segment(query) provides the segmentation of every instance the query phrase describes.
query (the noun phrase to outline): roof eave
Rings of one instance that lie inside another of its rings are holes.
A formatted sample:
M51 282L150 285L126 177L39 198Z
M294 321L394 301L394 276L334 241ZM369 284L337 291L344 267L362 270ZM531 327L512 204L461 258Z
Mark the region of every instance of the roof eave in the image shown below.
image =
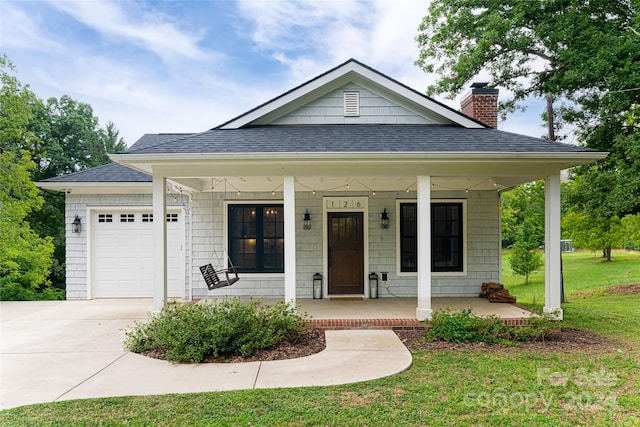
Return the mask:
M345 160L391 159L453 160L510 159L564 159L577 158L594 161L605 158L609 153L598 151L554 152L446 152L442 151L436 152L405 152L390 151L386 152L264 152L242 153L165 153L143 154L113 154L109 156L115 161L127 165L138 163L164 163L192 161L257 160L299 160L304 159Z
M40 188L53 191L60 191L69 194L77 193L84 194L115 194L124 192L131 193L147 193L151 191L152 182L120 182L116 181L108 182L80 182L58 181L56 182L36 182L35 185Z

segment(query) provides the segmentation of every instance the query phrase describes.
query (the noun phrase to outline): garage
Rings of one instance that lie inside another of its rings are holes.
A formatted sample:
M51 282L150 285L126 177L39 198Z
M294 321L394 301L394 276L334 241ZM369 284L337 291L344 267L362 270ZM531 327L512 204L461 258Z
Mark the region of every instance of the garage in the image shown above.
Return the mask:
M91 217L91 279L94 298L122 298L153 297L153 213L149 210L132 210L93 210ZM185 298L185 270L184 239L185 231L182 211L169 211L166 216L167 226L167 245L168 297Z

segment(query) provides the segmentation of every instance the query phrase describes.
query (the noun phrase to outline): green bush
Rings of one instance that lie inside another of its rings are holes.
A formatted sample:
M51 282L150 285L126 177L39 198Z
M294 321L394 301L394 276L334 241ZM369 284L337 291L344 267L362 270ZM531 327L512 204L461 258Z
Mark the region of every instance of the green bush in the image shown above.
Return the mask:
M132 330L126 332L125 348L135 353L150 352L162 352L167 360L178 362L201 362L208 357L216 357L230 355L250 356L257 350L269 348L285 340L296 339L303 331L307 319L294 308L282 302L272 305L261 305L259 301L252 300L248 303L243 303L238 299L230 299L211 304L171 305L166 306L147 323L136 323Z
M493 344L511 344L515 341L521 342L543 340L550 330L558 327L558 324L545 317L532 317L528 325L518 326L508 326L497 316L480 317L473 314L470 308L455 313L450 310L440 311L433 314L430 327L424 338L429 341L443 341L455 343L483 342Z

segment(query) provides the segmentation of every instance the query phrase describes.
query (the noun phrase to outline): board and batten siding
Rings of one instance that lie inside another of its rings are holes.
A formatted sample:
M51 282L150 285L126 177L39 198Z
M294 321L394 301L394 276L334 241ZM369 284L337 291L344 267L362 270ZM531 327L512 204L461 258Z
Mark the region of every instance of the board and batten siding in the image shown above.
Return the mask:
M432 124L436 123L370 90L355 84L350 83L319 98L272 122L273 125L296 125L305 124L309 125L320 124ZM360 112L359 116L344 117L344 91L350 92L354 91L359 93L359 102Z

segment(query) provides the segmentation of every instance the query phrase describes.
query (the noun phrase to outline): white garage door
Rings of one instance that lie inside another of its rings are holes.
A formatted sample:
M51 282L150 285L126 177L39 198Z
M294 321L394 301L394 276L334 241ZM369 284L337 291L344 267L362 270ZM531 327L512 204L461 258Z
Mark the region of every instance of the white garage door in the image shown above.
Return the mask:
M153 297L153 214L149 211L144 212L136 211L94 211L92 218L92 277L94 296L98 298ZM184 225L182 213L167 213L167 242L168 296L184 298Z

